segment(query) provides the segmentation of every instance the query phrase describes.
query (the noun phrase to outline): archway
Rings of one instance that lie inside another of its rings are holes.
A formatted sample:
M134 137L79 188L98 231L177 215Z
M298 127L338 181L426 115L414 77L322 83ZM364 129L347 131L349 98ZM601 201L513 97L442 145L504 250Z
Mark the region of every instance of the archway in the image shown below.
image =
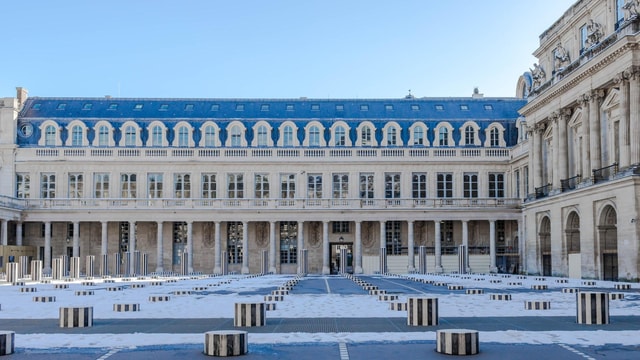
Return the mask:
M549 217L545 216L541 221L539 230L538 234L539 242L540 256L542 268L542 276L551 276L552 269L551 256L551 230L550 221Z
M574 278L581 278L581 261L580 226L580 218L576 211L572 211L567 218L565 229L565 239L566 259L568 266L569 277Z
M608 205L602 210L598 227L599 252L601 256L601 272L603 280L618 281L618 272L617 215L616 211L612 206Z

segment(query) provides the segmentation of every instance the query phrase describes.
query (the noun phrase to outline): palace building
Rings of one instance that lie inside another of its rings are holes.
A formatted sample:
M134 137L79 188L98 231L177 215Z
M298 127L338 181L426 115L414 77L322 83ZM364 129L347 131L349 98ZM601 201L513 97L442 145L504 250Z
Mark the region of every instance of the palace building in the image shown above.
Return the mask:
M638 199L640 152L640 77L638 39L640 5L634 0L580 0L540 36L540 47L533 52L539 61L519 78L515 98L486 98L476 90L466 98L419 98L409 95L393 99L193 99L28 97L26 90L18 87L16 97L0 99L0 176L1 262L7 263L9 254L21 251L44 261L45 271L50 270L53 257L96 255L96 269L115 275L122 260L129 275L139 271L130 254L144 253L151 271L166 272L187 268L189 272L288 273L336 273L341 254L347 254L348 271L358 273L417 271L418 249L426 252L428 272L459 271L458 254L466 256L466 271L521 273L603 279L639 279Z

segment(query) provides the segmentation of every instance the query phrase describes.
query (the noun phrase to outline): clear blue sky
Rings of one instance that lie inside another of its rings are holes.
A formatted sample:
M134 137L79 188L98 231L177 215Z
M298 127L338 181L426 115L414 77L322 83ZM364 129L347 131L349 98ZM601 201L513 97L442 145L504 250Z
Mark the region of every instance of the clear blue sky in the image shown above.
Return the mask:
M470 96L476 86L487 96L514 96L517 78L537 61L531 54L539 46L539 36L573 4L574 0L222 0L13 0L0 4L1 51L0 56L0 97L15 96L15 86L27 87L30 96L55 96L100 97L106 95L130 97L230 98L397 98L406 95L409 89L417 97L445 97Z

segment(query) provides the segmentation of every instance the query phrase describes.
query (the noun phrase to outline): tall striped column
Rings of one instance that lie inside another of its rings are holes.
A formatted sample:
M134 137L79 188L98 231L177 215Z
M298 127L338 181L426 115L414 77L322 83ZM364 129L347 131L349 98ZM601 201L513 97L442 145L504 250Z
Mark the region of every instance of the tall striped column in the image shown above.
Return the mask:
M120 276L122 275L121 270L122 262L121 255L119 252L115 252L117 253L114 253L114 275L116 276Z
M94 277L94 272L95 256L93 255L88 255L87 257L86 255L85 272L85 276L88 277Z
M69 276L70 278L79 279L80 277L80 258L74 256L69 259L70 261L70 269Z
M418 270L419 274L426 274L427 272L427 250L426 246L420 246L419 249L418 265L419 264Z
M261 273L266 275L267 274L269 273L269 252L266 250L262 250L261 257Z
M149 272L148 271L148 254L146 253L142 253L141 263L140 274L142 276L148 276Z
M229 261L228 255L228 251L222 251L221 256L221 275L227 275L229 271L228 269Z
M7 263L6 266L6 279L8 283L14 284L18 281L19 269L19 264L17 263Z
M63 259L61 258L54 258L52 262L52 279L55 280L61 280L64 276L63 277L64 272L63 265Z
M29 273L29 263L28 256L20 256L19 259L19 275L18 273L19 278L24 278L28 277Z
M576 294L577 324L609 324L609 295L605 292L583 292L581 291Z
M299 261L301 262L300 267L301 271L301 275L305 275L308 274L308 249L302 249L300 250Z
M464 245L459 245L458 250L458 273L461 274L465 274L468 266L467 249L468 248Z
M340 265L339 263L340 268L340 270L339 268L341 274L346 274L347 272L347 260L348 250L345 248L341 248L340 251Z
M13 354L15 349L15 331L0 331L0 356Z
M100 275L104 277L109 275L108 264L108 254L105 254L101 255L101 265L100 267L101 273Z
M41 260L32 260L31 263L31 280L34 281L40 281L42 280L43 270L43 261Z
M139 250L137 250L133 252L133 264L134 274L132 275L140 275L141 269L141 254Z
M63 328L88 327L92 327L93 321L93 307L59 307L59 326Z
M122 270L125 277L130 277L133 269L131 268L132 252L128 251L124 253L123 259L124 261Z
M407 325L412 326L433 326L438 325L438 298L413 297L409 297L407 301Z
M386 247L381 247L380 250L380 260L379 258L380 265L379 263L380 274L384 274L387 273L387 251Z
M182 276L186 276L189 275L188 262L188 252L185 251L180 254L181 258L181 274Z

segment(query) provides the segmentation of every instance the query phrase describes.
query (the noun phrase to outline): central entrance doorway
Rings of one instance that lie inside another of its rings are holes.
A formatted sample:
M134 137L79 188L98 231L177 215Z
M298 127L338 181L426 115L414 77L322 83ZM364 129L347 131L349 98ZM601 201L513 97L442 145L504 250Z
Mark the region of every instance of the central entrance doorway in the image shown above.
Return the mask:
M340 249L347 249L346 269L346 273L353 274L353 256L352 252L353 244L340 242L341 243L330 243L330 274L338 274L340 269Z

